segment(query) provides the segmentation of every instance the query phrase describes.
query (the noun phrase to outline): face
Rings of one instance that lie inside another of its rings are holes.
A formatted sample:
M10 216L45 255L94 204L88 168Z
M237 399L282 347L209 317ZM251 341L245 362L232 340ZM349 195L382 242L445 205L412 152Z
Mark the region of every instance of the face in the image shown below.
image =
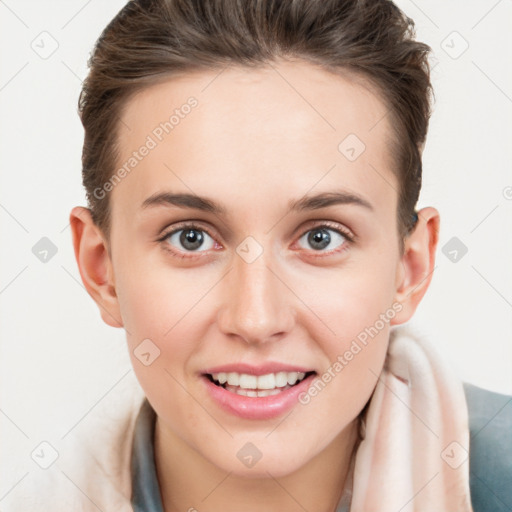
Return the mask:
M392 319L401 306L395 302L400 263L397 223L397 183L388 146L392 132L380 97L349 76L336 76L305 63L282 63L256 70L235 69L188 74L147 88L128 102L121 118L119 168L126 164L111 192L111 264L119 308L135 373L158 416L159 427L168 438L189 447L217 467L240 474L285 476L309 462L348 431L371 395L384 362ZM251 470L239 461L240 449L262 453L262 458Z

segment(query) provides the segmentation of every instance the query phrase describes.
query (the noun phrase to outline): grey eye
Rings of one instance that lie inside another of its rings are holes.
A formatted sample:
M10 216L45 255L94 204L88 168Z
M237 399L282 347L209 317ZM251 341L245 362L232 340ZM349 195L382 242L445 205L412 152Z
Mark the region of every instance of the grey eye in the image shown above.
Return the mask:
M214 245L214 240L203 230L192 228L186 228L175 231L166 238L173 246L180 250L191 251L196 251L202 247L205 250L211 249Z
M319 227L321 228L314 228L303 235L299 240L299 242L304 239L306 240L310 247L317 251L323 250L333 242L339 242L329 249L332 250L342 245L347 240L342 234L331 228Z

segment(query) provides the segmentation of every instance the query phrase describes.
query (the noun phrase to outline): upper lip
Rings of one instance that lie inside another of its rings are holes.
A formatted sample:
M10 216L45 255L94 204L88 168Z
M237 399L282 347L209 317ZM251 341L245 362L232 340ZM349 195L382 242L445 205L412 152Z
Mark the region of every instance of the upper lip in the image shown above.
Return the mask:
M234 363L221 365L209 368L203 371L202 374L228 373L232 372L242 374L247 374L259 376L272 373L287 372L301 372L306 373L315 371L307 367L277 362L268 362L263 364L257 365L242 363Z

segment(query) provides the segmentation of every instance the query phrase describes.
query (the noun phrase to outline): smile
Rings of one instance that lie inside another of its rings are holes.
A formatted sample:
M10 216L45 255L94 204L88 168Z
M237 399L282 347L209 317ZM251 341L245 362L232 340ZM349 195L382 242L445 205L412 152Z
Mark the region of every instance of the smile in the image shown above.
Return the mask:
M222 387L228 391L242 396L255 397L264 397L278 394L294 386L311 374L316 372L283 372L271 373L257 376L245 373L228 372L223 372L207 374L207 377L215 384Z
M279 363L269 363L259 367L241 364L231 365L208 369L202 372L201 379L205 386L205 391L215 405L228 414L251 420L264 420L282 416L299 403L298 397L309 388L318 372Z

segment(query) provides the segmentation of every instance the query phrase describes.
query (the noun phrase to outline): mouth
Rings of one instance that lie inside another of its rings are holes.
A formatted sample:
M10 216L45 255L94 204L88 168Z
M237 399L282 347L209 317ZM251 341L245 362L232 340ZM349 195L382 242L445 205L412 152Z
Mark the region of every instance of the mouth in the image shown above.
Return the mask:
M269 373L262 375L256 375L245 373L229 372L207 373L203 375L215 385L237 395L256 398L277 395L300 384L304 380L313 375L317 375L315 371L301 372L292 372L281 371L274 373Z

